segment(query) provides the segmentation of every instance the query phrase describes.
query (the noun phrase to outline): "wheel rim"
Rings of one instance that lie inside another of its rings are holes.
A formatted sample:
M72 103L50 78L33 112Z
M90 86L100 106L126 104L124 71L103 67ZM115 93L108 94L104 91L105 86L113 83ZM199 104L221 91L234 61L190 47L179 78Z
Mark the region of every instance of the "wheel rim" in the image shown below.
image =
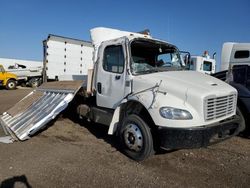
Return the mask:
M128 148L137 152L138 152L142 149L143 143L143 137L141 132L138 126L134 124L129 124L125 127L127 127L124 132L124 139L125 143Z
M38 82L36 81L32 83L33 88L34 87L38 87Z
M16 85L12 82L11 81L8 85L9 88L14 88L15 86Z

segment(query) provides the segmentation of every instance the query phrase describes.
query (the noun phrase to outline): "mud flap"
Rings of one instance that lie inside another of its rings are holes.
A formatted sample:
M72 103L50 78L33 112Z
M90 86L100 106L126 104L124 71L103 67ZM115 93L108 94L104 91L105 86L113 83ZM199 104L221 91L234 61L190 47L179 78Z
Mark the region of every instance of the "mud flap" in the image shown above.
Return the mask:
M30 93L20 101L16 105L0 116L0 123L5 133L9 134L13 140L20 140L22 141L28 139L38 131L45 127L47 123L53 119L62 111L67 107L69 102L73 99L76 94L83 85L84 81L61 81L59 82L51 82L45 83Z

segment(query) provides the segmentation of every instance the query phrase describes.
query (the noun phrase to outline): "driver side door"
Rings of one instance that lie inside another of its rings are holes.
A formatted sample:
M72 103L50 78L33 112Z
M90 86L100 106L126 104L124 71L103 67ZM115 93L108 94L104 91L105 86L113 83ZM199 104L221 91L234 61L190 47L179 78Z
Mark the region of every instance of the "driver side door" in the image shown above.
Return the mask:
M99 48L98 66L96 80L96 85L97 95L96 93L97 101L97 105L101 107L109 108L114 109L118 106L123 99L125 95L126 65L126 51L124 39L118 39L118 40L107 42Z

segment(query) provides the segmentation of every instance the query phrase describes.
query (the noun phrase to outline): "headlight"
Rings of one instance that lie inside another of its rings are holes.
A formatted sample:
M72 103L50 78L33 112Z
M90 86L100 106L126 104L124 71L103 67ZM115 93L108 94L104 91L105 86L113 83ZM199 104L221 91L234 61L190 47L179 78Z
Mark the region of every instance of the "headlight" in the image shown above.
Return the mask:
M193 118L190 112L186 111L188 110L179 109L171 107L164 107L160 108L160 115L165 118L167 119L180 120L184 120L193 119Z

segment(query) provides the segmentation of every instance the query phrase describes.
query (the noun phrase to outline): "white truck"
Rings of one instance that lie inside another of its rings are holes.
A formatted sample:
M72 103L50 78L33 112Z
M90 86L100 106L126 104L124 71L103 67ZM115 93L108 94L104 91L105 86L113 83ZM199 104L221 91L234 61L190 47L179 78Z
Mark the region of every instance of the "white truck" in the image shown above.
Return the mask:
M237 91L232 87L223 81L201 73L192 71L185 71L178 48L170 43L152 38L147 35L99 27L91 30L92 43L94 47L94 62L93 67L89 67L88 76L83 85L83 89L78 92L82 94L82 103L77 105L77 113L82 117L109 126L108 134L119 136L122 151L129 157L138 161L148 158L159 147L166 149L197 148L204 147L230 137L245 129L239 123L236 115ZM49 82L44 84L2 115L0 119L1 124L5 131L20 140L25 140L43 127L61 111L66 108L67 104L72 100L82 84L78 82L65 82Z
M28 85L34 87L36 87L40 85L42 81L43 63L40 61L22 60L18 59L0 58L0 64L2 64L6 69L6 71L10 72L16 75L17 75L17 81L19 85Z
M211 57L207 54L207 51L205 51L204 55L200 56L191 55L191 61L187 64L187 68L188 70L192 70L207 74L214 74L216 70L216 61L214 57L215 55L214 53L213 58L209 58Z
M212 75L222 80L227 82L235 88L237 89L238 93L238 103L237 103L239 114L243 117L242 124L245 124L246 128L242 134L248 137L250 136L250 43L243 43L227 42L223 44L221 56L221 71Z

